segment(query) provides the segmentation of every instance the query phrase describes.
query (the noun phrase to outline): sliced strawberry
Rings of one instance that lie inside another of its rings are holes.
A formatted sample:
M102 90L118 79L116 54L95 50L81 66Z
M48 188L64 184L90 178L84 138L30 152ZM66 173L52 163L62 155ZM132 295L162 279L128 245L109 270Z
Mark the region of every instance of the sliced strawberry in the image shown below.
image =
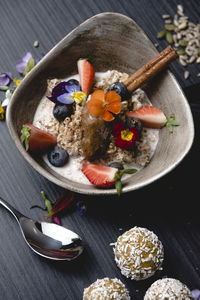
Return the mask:
M102 165L98 165L89 163L85 163L82 165L82 169L81 169L84 174L93 185L104 187L112 186L115 182L114 180L116 173L118 170L118 169L111 167L104 166Z
M94 80L95 72L93 67L91 63L86 59L79 59L77 64L78 68L79 78L80 76L80 84L83 92L88 96L92 87L93 82Z
M33 153L39 153L43 154L44 153L52 147L56 145L57 141L56 137L49 133L44 131L33 125L29 123L25 123L22 128L21 133L21 139L22 143L24 143L26 151L28 151L28 150Z
M164 115L163 111L155 107L150 105L145 105L147 106L143 106L138 109L132 111L126 112L127 116L136 118L136 119L140 120L143 125L147 127L154 128L160 128L164 126L166 124L167 120L166 116Z

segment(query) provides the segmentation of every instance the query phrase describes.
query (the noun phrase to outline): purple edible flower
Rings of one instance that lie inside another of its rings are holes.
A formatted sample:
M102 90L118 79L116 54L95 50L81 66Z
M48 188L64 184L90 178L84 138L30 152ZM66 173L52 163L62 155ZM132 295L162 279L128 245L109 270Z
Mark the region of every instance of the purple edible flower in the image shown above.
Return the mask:
M65 81L61 82L58 84L53 88L51 97L48 97L48 99L55 103L64 104L72 104L74 101L80 104L81 104L86 100L86 96L82 91L81 93L81 88L78 81L73 79L70 80L66 82Z
M9 72L3 72L5 73L1 73L0 76L0 86L5 86L9 85L10 81L11 83L12 78L12 74Z
M76 210L79 215L81 216L85 214L87 209L85 203L82 201L78 201L76 204L77 210Z
M32 54L29 52L25 53L24 54L21 59L21 60L18 61L16 65L16 69L19 73L23 74L25 71L28 61L32 58Z
M194 300L200 300L200 290L196 289L195 289L191 291L191 293L194 298Z

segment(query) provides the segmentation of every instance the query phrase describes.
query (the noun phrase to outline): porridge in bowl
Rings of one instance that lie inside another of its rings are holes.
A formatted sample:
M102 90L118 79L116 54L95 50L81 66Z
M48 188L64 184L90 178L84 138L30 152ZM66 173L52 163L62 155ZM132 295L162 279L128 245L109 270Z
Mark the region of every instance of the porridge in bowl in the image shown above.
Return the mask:
M34 116L33 124L24 124L22 130L21 141L26 145L26 149L34 154L38 144L45 142L45 151L41 151L45 162L57 173L68 179L85 184L92 184L98 187L109 187L116 186L119 195L122 189L121 177L126 178L145 167L150 161L155 151L159 137L159 130L166 125L167 120L165 114L158 108L152 105L149 98L139 86L148 79L151 72L151 63L146 65L145 78L141 77L140 70L131 76L116 70L109 70L105 72L95 72L91 63L86 59L80 59L78 63L78 74L62 80L54 79L48 80L48 87L47 92L40 102ZM165 56L174 51L167 48L163 51ZM153 73L150 77L155 73L155 63L159 59L153 59ZM161 68L167 62L161 62ZM163 58L163 54L157 56Z
M79 183L80 179L83 183L90 184L89 180L84 175L81 170L82 162L84 159L84 155L81 142L84 132L84 128L82 128L82 114L85 107L75 103L74 113L70 117L66 117L61 123L53 116L53 109L55 104L46 97L44 97L39 105L34 117L33 124L39 128L48 132L56 136L57 138L57 143L58 147L65 150L69 153L70 159L66 165L60 168L53 167L48 160L47 155L44 156L45 162L52 168L58 172L63 176ZM150 128L142 127L140 140L137 141L137 155L132 151L118 147L114 144L114 136L111 136L111 141L103 157L96 159L95 162L106 165L110 163L119 162L125 167L128 168L133 167L139 170L149 162L155 150L159 136L159 130ZM122 81L128 78L128 74L122 73L115 70L111 71L108 71L104 73L96 73L94 88L100 88L105 90L112 86L117 81ZM145 105L150 105L150 102L143 90L139 89L133 93L130 101L133 108L138 108ZM50 80L48 85L50 94L54 86L60 82L57 80ZM124 115L128 105L128 101L122 101L122 115ZM78 79L78 75L69 78Z

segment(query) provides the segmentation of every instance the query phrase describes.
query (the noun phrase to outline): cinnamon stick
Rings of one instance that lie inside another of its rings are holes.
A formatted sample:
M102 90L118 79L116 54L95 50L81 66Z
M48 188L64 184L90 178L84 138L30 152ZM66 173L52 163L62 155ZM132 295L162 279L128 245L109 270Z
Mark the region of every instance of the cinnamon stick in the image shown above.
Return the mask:
M132 92L154 76L173 60L177 57L177 54L175 50L170 46L166 48L156 56L143 66L126 80L124 83L126 86L129 92Z

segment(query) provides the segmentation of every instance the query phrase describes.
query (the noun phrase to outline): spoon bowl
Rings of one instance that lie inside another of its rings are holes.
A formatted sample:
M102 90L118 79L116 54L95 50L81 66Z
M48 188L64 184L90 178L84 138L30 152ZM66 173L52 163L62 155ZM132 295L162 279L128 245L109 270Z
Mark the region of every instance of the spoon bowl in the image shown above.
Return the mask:
M18 211L14 208L8 203L0 197L0 204L10 211L16 219L20 227L23 236L25 240L28 245L33 251L41 256L54 260L66 260L70 261L76 258L82 253L83 249L82 239L75 233L73 231L69 230L62 226L52 223L35 221L25 216Z

